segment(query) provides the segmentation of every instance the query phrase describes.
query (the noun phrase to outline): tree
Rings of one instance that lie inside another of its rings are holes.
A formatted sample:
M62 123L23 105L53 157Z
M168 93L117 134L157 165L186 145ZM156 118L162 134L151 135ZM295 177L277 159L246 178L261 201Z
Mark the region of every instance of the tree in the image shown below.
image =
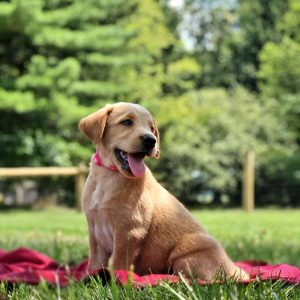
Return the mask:
M0 90L0 107L2 114L0 140L7 145L0 150L2 165L71 165L90 156L90 149L82 144L83 140L77 132L77 123L80 118L109 102L121 101L150 102L160 96L163 70L162 57L163 49L168 48L176 40L165 25L161 7L156 1L148 0L142 2L118 0L106 1L102 0L72 1L21 0L1 3L0 8L0 57L1 61Z
M186 25L183 30L188 32L189 39L193 40L193 49L197 60L202 67L202 72L199 78L198 86L221 86L226 88L234 86L238 83L253 91L258 91L257 80L257 72L259 68L259 53L265 43L269 41L278 41L281 35L280 30L275 26L279 21L286 10L287 5L285 0L274 1L246 0L235 1L205 0L198 1L192 0L186 0L185 5L183 27L185 23Z
M0 149L0 166L37 166L58 165L62 166L73 165L83 160L88 162L92 153L92 147L78 131L77 126L79 119L109 103L120 101L144 102L148 107L157 102L161 94L165 53L164 49L171 48L176 39L167 27L160 4L154 0L147 0L140 2L133 0L88 0L84 1L76 0L71 1L59 0L15 0L0 2L0 143L5 146ZM56 190L65 194L71 187L72 182L59 180L56 184ZM48 180L46 185L48 189L51 185ZM57 189L57 184L64 186Z
M239 22L242 36L244 41L240 46L236 45L239 49L239 59L242 64L236 66L237 73L244 78L241 83L250 89L256 91L258 90L258 80L256 74L259 68L259 54L265 43L272 41L277 41L280 39L281 35L280 31L277 26L278 23L281 19L287 8L287 1L283 0L275 1L270 0L264 1L254 0L256 1L246 0L241 0L239 11Z
M231 86L235 79L229 62L232 58L228 46L228 37L230 36L236 21L235 6L231 5L229 1L207 0L196 1L192 0L186 0L183 11L181 30L187 36L186 38L192 46L190 51L194 53L195 58L201 67L201 73L199 73L197 83L198 87L209 86L222 86L227 87Z
M295 146L292 137L284 130L286 125L284 120L279 120L274 113L279 108L273 103L264 101L247 92L241 88L227 92L223 89L205 89L184 94L175 102L171 99L162 103L158 120L164 131L164 139L162 143L161 160L156 167L156 171L164 184L182 200L191 203L203 202L209 193L216 200L231 198L231 203L240 202L239 186L241 178L242 165L246 151L253 148L257 155L257 174L260 181L260 170L266 167L270 168L269 163L274 154L284 156L291 155Z
M276 160L281 162L280 168L266 172L266 181L272 181L277 183L281 188L277 189L277 193L281 195L283 199L287 199L292 196L294 205L299 203L299 186L300 180L299 176L300 164L300 84L300 22L298 17L300 12L300 6L299 1L291 0L288 3L288 9L276 27L281 30L282 36L280 40L266 43L260 53L260 69L258 73L259 83L262 93L266 100L276 102L279 107L277 114L280 118L285 118L287 125L286 131L293 135L297 143L297 147L294 150L293 155L285 157L279 156Z
M287 11L280 22L278 22L277 27L281 29L283 37L275 42L270 42L266 43L260 54L261 68L260 66L259 76L261 80L261 88L264 93L270 96L280 97L281 95L288 94L295 94L300 93L300 36L299 32L300 28L300 22L297 17L300 12L300 6L299 1L291 0L289 2L289 7Z
M299 32L300 28L300 22L297 17L300 12L300 6L298 1L290 0L288 9L281 21L277 25L282 31L282 37L280 41L276 42L270 42L266 43L260 54L261 65L258 75L260 79L260 87L264 96L267 97L272 97L276 101L280 103L281 107L279 114L283 115L288 121L289 128L297 137L298 145L300 142L300 117L300 62L300 36Z

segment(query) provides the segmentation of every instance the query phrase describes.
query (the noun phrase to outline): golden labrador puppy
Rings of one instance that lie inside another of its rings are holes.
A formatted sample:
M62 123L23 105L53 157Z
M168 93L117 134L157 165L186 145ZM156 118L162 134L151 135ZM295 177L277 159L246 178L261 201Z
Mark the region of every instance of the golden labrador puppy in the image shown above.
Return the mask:
M185 276L211 280L220 271L224 272L227 277L235 276L239 279L248 277L243 271L235 266L219 243L207 233L203 227L197 222L183 205L157 182L143 161L146 156L159 158L159 133L153 118L146 109L136 104L126 103L118 103L113 105L108 105L80 121L79 128L96 146L96 153L92 160L89 175L86 182L82 197L83 208L86 215L89 232L89 271L107 266L111 256L114 269L128 269L132 264L136 273L141 274L175 272L182 272Z

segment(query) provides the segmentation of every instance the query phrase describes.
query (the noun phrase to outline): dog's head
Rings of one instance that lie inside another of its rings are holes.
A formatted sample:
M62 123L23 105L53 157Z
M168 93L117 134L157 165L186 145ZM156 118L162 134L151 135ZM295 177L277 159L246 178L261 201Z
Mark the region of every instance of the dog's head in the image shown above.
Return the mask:
M113 163L124 176L133 178L143 176L145 169L144 158L147 156L159 158L159 133L154 120L151 115L146 109L139 105L130 103L125 103L121 102L112 105L108 105L94 113L82 119L79 124L79 128L98 148L106 152L106 156L109 156L109 160Z

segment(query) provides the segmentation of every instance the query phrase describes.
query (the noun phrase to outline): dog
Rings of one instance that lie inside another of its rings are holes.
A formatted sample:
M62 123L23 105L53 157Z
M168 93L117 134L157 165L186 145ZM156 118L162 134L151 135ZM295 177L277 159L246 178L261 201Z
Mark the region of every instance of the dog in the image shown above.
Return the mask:
M159 141L159 132L155 122L148 110L137 104L121 102L112 105L108 105L84 118L79 122L79 128L96 146L96 152L91 161L90 172L86 181L82 196L82 204L87 220L89 236L89 258L88 267L89 271L107 267L110 258L114 269L129 269L133 266L136 273L140 275L152 273L177 273L182 272L183 276L211 281L221 272L228 278L235 276L238 280L248 278L247 273L235 266L222 247L193 217L181 203L157 182L151 172L145 164L144 160L145 156L159 158L160 152Z

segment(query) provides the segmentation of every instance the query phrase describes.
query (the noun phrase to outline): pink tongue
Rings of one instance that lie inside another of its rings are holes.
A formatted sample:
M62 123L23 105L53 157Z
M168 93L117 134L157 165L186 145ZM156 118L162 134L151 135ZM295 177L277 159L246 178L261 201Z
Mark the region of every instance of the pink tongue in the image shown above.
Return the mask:
M135 157L132 155L128 154L128 160L130 168L133 174L137 177L142 177L145 172L146 167L144 162L142 158Z

